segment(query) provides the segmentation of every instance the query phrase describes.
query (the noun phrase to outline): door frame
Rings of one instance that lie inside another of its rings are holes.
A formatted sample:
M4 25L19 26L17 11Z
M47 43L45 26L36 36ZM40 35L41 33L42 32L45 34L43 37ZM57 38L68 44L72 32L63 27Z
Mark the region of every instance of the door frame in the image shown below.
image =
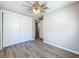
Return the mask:
M1 45L0 49L3 49L3 10L1 10L1 41L0 44L1 42L0 46Z

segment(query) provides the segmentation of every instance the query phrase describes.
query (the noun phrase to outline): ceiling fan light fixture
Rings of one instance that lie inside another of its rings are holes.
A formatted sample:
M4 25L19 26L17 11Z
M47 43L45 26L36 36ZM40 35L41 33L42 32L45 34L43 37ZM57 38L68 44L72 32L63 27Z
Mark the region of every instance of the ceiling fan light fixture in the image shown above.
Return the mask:
M38 10L34 9L33 10L34 15L35 14L39 14L40 12L39 8Z
M39 14L41 11L41 7L38 2L35 2L32 7L32 10L34 14Z
M48 8L46 4L48 4L46 2L36 1L35 2L31 4L29 1L28 5L29 3L31 5L31 9L30 7L26 10L31 11L32 14L35 15L33 14L38 15L40 15L44 13L45 13ZM27 6L26 5L26 7L27 7ZM30 9L29 10L29 8L30 8Z

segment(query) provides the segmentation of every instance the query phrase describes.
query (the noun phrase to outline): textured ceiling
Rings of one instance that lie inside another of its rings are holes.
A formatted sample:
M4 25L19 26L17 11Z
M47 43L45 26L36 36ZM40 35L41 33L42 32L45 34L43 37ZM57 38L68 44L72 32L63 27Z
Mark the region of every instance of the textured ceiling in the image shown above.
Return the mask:
M25 4L25 1L0 1L0 8L11 11L21 14L29 16L31 15L28 13L30 11L27 12L26 8L22 5ZM48 8L48 12L45 13L49 13L63 7L73 3L75 3L75 1L71 2L73 1L47 1L47 5L49 9ZM31 3L32 3L32 2L31 1Z

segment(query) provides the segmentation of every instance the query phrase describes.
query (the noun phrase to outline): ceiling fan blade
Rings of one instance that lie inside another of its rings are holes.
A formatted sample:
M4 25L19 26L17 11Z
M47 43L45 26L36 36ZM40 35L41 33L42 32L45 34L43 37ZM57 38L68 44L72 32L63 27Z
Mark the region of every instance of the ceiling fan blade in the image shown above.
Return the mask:
M32 6L30 6L23 4L24 7L32 8Z
M48 11L45 10L40 11L43 12L43 13Z
M26 10L29 12L26 13L33 13L32 10L28 10L30 11Z
M40 6L42 7L41 8L45 6L44 4Z
M27 9L29 12L31 10L32 12L32 9Z
M47 2L46 1L41 4L42 5L47 5Z
M48 9L48 7L43 7L43 11L45 9Z
M28 1L25 1L26 3L32 6L32 3Z
M33 13L31 10L30 13Z
M41 8L43 8L47 9L47 3L45 1L41 6Z

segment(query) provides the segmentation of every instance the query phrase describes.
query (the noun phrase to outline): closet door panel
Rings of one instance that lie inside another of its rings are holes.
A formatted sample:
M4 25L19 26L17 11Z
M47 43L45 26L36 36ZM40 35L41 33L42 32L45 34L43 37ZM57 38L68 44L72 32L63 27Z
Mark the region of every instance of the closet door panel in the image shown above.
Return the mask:
M16 15L11 14L3 12L3 47L9 46L12 45L19 43L19 36L20 38L19 32L19 28L20 30L19 25L19 17Z

